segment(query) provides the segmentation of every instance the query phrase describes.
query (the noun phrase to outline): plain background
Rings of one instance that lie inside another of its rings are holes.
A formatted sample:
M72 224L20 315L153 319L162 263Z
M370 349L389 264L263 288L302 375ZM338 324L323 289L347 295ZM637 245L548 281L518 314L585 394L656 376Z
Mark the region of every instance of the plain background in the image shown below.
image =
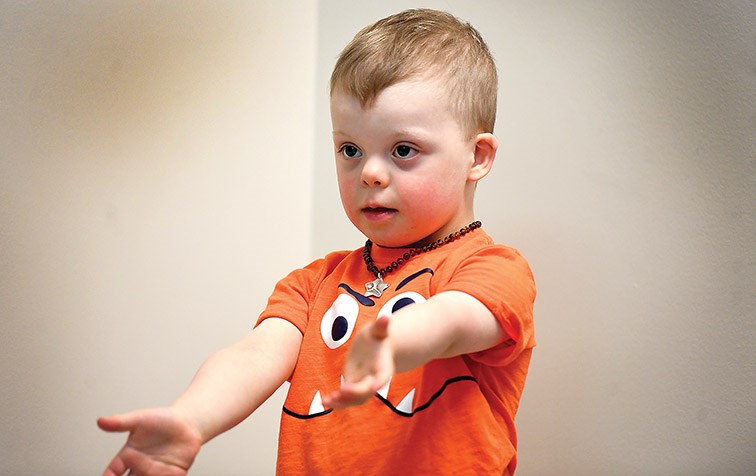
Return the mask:
M336 192L327 104L327 80L338 52L361 27L385 15L416 5L445 9L473 23L487 40L501 72L497 133L501 145L494 171L479 185L476 210L487 231L500 241L519 248L531 262L538 283L536 350L518 418L521 475L746 475L756 471L756 323L755 184L756 8L751 1L581 1L367 2L292 1L154 2L142 1L0 2L0 475L97 475L124 441L95 427L97 415L171 403L209 353L249 331L278 278L330 250L360 247L364 239L345 219ZM283 389L246 422L203 447L191 475L272 474Z

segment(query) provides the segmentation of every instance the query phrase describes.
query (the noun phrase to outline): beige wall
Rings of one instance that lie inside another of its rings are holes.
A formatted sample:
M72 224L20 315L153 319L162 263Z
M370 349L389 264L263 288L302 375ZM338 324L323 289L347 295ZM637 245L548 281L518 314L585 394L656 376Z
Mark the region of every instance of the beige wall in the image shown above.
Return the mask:
M521 475L646 474L744 474L756 465L752 449L756 436L754 342L756 338L754 188L754 10L751 2L405 2L321 2L110 2L0 2L0 474L96 474L124 440L98 432L94 420L99 414L168 403L182 390L206 355L247 331L276 280L292 268L333 248L357 248L363 240L340 211L332 164L325 84L336 54L361 26L386 14L419 4L448 9L476 25L488 40L502 73L497 134L502 145L494 171L479 187L477 216L497 239L520 248L530 260L538 279L537 350L520 412ZM192 475L272 474L281 393L249 421L203 448Z
M494 171L478 187L477 216L496 239L518 247L532 263L539 291L536 308L537 347L518 418L521 450L519 476L590 475L752 474L756 466L756 354L756 309L755 142L756 57L753 48L756 14L753 2L499 1L350 2L333 0L320 2L318 86L322 92L336 55L357 29L385 15L408 7L424 5L447 9L477 25L493 50L502 77L497 132L501 145ZM330 160L326 97L318 95L316 140L314 251L360 246L362 240L345 218L330 211L340 207Z
M101 433L94 424L97 415L169 403L186 385L203 359L212 351L231 342L250 329L277 279L309 258L310 238L311 155L316 2L287 1L229 2L12 2L0 2L0 309L2 336L0 358L0 475L98 475L125 439ZM273 468L281 400L280 394L251 422L209 444L202 452L193 475L271 474Z

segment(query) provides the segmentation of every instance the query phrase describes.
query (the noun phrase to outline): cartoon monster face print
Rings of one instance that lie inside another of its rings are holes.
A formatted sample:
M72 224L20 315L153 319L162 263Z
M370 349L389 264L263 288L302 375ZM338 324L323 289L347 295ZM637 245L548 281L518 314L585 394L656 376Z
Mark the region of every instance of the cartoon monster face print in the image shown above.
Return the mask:
M323 312L319 322L312 320L303 340L299 363L291 379L291 385L284 408L284 413L299 419L307 419L325 416L333 411L323 407L321 396L334 390L344 381L341 372L352 335L363 326L381 316L389 317L405 307L425 302L429 292L429 282L434 272L428 267L402 278L395 287L384 293L382 299L373 299L358 292L347 282L338 283L335 298L332 293L322 308L330 302L330 306ZM462 359L445 359L428 363L422 368L396 375L376 393L375 398L397 415L408 418L430 407L435 400L442 397L449 387L462 382L476 383Z

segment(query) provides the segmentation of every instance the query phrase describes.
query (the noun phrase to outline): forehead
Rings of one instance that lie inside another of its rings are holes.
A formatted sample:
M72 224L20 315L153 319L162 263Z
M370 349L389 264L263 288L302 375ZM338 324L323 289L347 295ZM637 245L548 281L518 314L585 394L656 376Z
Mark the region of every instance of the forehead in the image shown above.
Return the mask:
M335 132L345 131L357 125L366 125L373 127L411 128L416 127L447 127L457 124L450 111L446 92L438 80L413 79L399 82L382 90L371 104L363 106L358 98L340 89L333 91L330 102L332 120Z

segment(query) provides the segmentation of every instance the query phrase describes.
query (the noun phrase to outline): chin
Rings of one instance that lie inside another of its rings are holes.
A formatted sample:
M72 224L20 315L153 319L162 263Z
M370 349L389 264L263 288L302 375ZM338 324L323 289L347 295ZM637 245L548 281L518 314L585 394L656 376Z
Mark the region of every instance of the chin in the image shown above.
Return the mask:
M366 237L372 242L377 245L384 247L402 247L406 244L402 238L390 233L384 232L379 232L368 230L361 230Z
M407 227L397 224L393 224L384 227L375 225L375 223L356 223L352 221L355 225L368 239L375 244L383 247L400 248L405 248L414 247L418 244L424 244L429 235L405 232Z
M370 235L366 235L372 242L380 246L394 248L408 248L415 247L417 243L422 242L424 239L405 235L392 235L384 233L375 233L372 238Z

